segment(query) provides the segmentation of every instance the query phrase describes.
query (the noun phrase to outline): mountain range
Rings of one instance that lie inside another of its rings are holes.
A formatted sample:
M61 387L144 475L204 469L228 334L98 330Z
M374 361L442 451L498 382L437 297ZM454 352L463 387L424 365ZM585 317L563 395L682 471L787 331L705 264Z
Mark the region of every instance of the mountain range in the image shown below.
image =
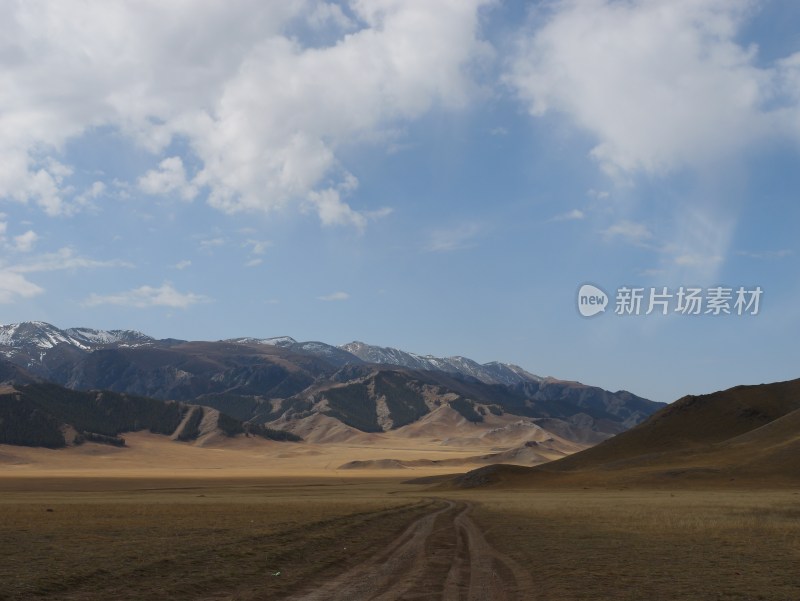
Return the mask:
M511 415L574 443L593 444L636 426L663 405L623 391L612 392L582 384L537 376L517 366L496 362L481 364L464 357L437 358L354 342L339 347L316 341L300 342L286 336L274 338L241 338L217 341L158 340L136 331L77 328L62 330L42 321L0 326L0 380L21 385L49 382L73 391L99 391L205 407L247 425L322 440L334 429L339 439L373 433L394 432L425 420L433 424L440 414L456 414L467 423L488 423L491 416Z

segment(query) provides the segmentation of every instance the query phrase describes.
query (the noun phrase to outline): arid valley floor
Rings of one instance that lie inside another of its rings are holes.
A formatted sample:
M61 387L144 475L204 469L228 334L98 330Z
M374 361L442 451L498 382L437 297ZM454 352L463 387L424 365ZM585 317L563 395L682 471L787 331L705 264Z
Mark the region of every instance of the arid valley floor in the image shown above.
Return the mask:
M1 446L0 454L0 600L49 599L297 599L417 599L476 600L513 599L791 600L800 598L800 489L788 487L770 489L745 483L708 486L677 481L641 486L593 481L522 487L514 485L464 489L433 483L407 484L408 479L470 469L428 466L411 469L340 470L343 462L376 457L376 448L282 443L238 439L218 448L176 444L161 437L141 433L126 435L130 448L120 449L91 444L57 451ZM383 448L377 456L404 459L431 457L430 450L409 447ZM439 457L458 457L463 451L439 449Z

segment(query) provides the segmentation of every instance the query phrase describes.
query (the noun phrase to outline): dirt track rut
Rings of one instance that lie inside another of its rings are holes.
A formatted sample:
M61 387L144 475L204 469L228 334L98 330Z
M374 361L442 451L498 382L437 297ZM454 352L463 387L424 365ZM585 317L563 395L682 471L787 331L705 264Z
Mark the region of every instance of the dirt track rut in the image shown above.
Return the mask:
M533 598L533 583L528 571L511 558L497 551L486 540L481 530L470 517L472 505L468 503L448 501L445 507L434 510L410 524L401 535L375 554L339 577L322 584L313 590L290 597L290 601L434 601L513 601Z

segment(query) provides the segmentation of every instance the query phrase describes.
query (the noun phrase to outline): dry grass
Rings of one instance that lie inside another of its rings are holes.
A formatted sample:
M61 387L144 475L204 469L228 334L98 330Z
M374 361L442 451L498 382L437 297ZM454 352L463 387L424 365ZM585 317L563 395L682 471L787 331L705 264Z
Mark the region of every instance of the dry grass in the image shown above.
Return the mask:
M529 569L536 586L522 598L533 600L795 601L800 598L800 490L697 489L644 490L482 489L436 492L388 479L327 477L227 478L220 475L191 479L145 478L120 472L118 478L44 478L36 474L0 478L0 600L57 599L157 599L280 599L312 583L327 580L369 557L400 533L408 523L429 509L431 494L475 502L474 520L483 528L490 544Z
M530 568L538 587L530 599L579 600L763 600L788 601L800 598L800 493L789 491L760 492L746 491L563 491L559 492L510 492L483 494L475 519L486 528L488 541Z
M82 492L19 492L4 495L0 510L0 599L116 599L273 599L296 589L311 578L325 578L339 573L388 537L396 536L408 521L423 511L423 503L391 497L374 490L359 490L358 485L298 486L233 485L221 488L215 484L213 488L189 488Z
M797 486L797 423L784 416L742 438L741 408L732 405L708 452L697 453L693 447L676 463L674 454L648 455L655 435L630 432L561 464L587 468L603 464L614 469L502 471L497 488L433 491L387 479L387 470L354 473L336 469L348 461L391 457L409 461L432 458L461 460L479 450L465 446L450 448L433 439L385 439L379 444L290 444L238 439L200 449L143 433L130 434L127 450L90 445L60 451L0 447L0 601L41 599L88 600L280 599L341 573L373 556L417 517L431 510L430 494L475 503L474 517L490 545L529 570L534 583L521 599L563 601L797 601L800 597L800 492ZM691 416L705 405L687 401L678 407L678 428L663 419L654 430L666 443L692 425L701 443L706 420ZM388 471L397 478L441 474L445 467ZM430 548L446 559L456 545L440 543L434 533ZM629 489L604 489L612 482ZM784 396L793 404L792 387Z

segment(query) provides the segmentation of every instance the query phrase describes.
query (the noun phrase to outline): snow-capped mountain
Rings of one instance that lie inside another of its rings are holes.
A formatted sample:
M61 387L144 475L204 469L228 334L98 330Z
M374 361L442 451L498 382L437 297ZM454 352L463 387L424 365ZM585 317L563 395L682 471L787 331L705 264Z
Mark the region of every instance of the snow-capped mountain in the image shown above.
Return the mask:
M270 346L289 347L298 343L295 339L289 336L279 336L277 337L265 338L243 337L223 340L225 342L239 344L257 344Z
M299 342L290 336L281 336L263 339L247 337L224 340L224 342L239 344L253 344L280 347L301 354L310 355L324 359L338 366L354 363L359 364L363 362L360 358L339 347L316 341Z
M518 366L496 362L480 364L466 357L456 356L445 358L434 357L430 355L424 356L399 350L394 348L373 346L359 341L355 341L339 347L368 363L403 366L410 369L430 371L440 371L473 377L485 383L511 385L527 382L541 382L543 378L530 373Z
M292 424L315 415L336 420L365 433L395 428L417 421L446 404L469 421L481 422L485 416L505 414L554 420L563 431L581 430L580 436L608 436L637 424L661 406L624 391L611 392L578 383L539 378L517 366L494 362L482 364L461 356L444 358L425 356L355 342L339 347L316 341L299 342L290 337L266 338L244 338L216 341L157 340L136 331L81 328L60 329L39 321L0 326L0 382L22 383L45 380L73 390L102 390L209 406L243 422Z
M404 367L409 369L427 371L439 371L451 374L472 377L488 384L500 384L510 386L527 382L541 382L542 378L530 373L518 366L497 362L480 364L466 357L458 356L443 358L419 355L388 347L379 347L356 341L339 347L316 341L299 342L288 335L269 338L243 337L220 341L225 343L259 345L283 349L302 355L307 355L323 359L336 366L367 363ZM56 348L81 352L91 352L98 349L127 348L156 345L159 341L138 331L128 330L100 330L84 327L60 329L48 323L36 321L4 325L0 325L0 354L8 358L26 359L18 363L29 367L32 362L40 362L46 353Z
M154 339L140 332L132 330L99 330L88 328L71 328L65 331L69 335L74 339L83 341L90 348L112 344L122 346L137 346L154 343Z
M23 322L18 324L0 325L0 347L8 347L0 352L7 354L15 350L49 350L61 344L65 344L83 350L88 350L114 344L115 345L135 346L152 343L153 339L139 332L128 330L118 330L106 331L87 328L74 328L63 330L44 322Z

